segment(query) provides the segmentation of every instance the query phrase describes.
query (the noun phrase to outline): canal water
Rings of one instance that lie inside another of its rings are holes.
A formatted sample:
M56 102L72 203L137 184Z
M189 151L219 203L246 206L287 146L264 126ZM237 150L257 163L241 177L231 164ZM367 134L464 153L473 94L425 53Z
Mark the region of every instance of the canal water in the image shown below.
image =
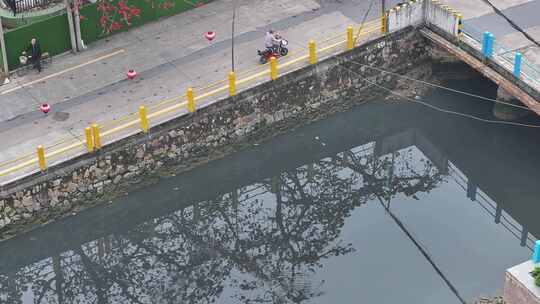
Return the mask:
M187 173L161 179L155 184L0 244L0 303L378 303L461 303L480 296L501 294L505 269L530 258L532 242L540 235L539 189L540 129L487 123L436 111L412 102L380 101L369 103L301 128ZM492 119L490 102L442 91L437 91L424 98L433 105L487 119ZM450 84L493 98L495 89L481 79ZM540 125L540 121L530 115L522 122Z

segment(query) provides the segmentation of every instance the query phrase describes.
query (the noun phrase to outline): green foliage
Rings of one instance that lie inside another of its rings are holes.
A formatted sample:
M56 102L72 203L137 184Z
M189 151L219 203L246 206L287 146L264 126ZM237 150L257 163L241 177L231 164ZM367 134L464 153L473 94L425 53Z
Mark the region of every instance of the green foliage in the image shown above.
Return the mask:
M536 267L532 272L532 274L535 279L535 284L540 287L540 267Z
M127 30L132 27L156 20L161 17L176 14L208 3L213 0L99 0L95 3L80 7L81 31L81 36L86 45L90 43L115 33ZM29 47L31 38L37 38L41 46L42 52L47 52L51 55L56 55L71 50L71 44L66 12L59 15L35 22L6 32L5 35L8 63L11 70L19 66L19 57L22 51Z
M36 37L40 44L42 52L47 52L52 55L63 53L71 48L67 17L65 13L51 17L43 20L5 32L5 41L7 49L8 64L11 70L20 64L19 57L23 51L30 47L30 40Z

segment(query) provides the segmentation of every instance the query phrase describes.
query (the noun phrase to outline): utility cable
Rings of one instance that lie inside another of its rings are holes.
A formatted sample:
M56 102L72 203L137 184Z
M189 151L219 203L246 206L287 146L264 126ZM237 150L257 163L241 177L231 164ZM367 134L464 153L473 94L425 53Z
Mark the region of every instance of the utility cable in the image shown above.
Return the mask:
M360 26L358 31L353 41L353 46L357 44L356 43L359 37L364 25L369 14L375 1L376 0L371 0L371 1L369 5L368 9L364 15Z
M503 18L515 29L521 33L530 41L534 43L539 47L540 47L540 43L531 36L523 29L519 26L512 20L509 18L500 10L488 0L481 0L485 3L491 7L495 12L495 13Z
M370 81L365 77L361 76L358 72L354 71L342 66L338 66L350 72L355 74L366 82L390 93L399 97L410 101L416 103L420 104L437 111L453 115L471 119L487 123L496 124L516 126L534 128L540 128L540 125L525 124L514 122L503 121L486 119L475 116L470 114L462 113L454 111L441 108L421 100L422 99L414 99L403 95L385 87L380 85L375 82Z
M461 295L457 289L441 270L427 251L413 235L409 231L400 219L390 211L390 208L385 206L381 198L377 195L378 200L382 206L389 215L402 231L409 239L421 253L453 293L459 300L463 304L467 303Z
M522 109L535 112L526 106L518 105L502 101L467 92L447 87L431 83L421 80L412 78L407 76L392 72L382 69L369 65L363 64L353 60L349 61L360 66L369 68L384 73L393 75L408 80L418 82L430 86L460 94L466 95L472 97L505 105Z
M232 26L231 43L231 71L234 72L235 72L235 55L234 51L235 47L235 27L236 19L237 1L239 0L234 0L233 6L233 10L231 26Z

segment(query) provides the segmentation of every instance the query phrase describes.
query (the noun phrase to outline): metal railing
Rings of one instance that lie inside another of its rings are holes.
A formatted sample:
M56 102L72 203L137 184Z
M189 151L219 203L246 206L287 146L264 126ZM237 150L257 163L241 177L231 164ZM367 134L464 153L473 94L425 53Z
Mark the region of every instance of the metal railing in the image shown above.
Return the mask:
M500 61L501 65L511 72L513 72L515 61L515 55L517 51L509 48L495 39L493 46L493 57L499 61ZM523 57L521 60L521 74L525 81L532 84L537 87L540 86L540 66L539 66ZM468 23L464 22L463 31L466 36L474 41L474 45L471 45L478 49L482 49L483 38L484 32Z
M475 189L475 197L470 199L477 203L478 203L481 208L489 215L493 217L496 224L500 224L504 228L512 235L519 240L522 247L526 247L532 251L534 244L537 240L534 235L530 234L525 227L524 227L507 213L492 199L483 191L480 189ZM460 187L466 192L468 192L467 185L469 181L467 177L453 164L449 161L449 174Z
M58 3L62 1L60 0L3 0L4 2L10 9L14 14L16 14L31 10L34 8L45 8L51 4Z
M186 94L163 100L155 104L140 107L138 112L132 112L112 121L104 121L93 124L78 134L77 138L67 137L49 145L39 146L36 152L29 152L16 158L0 163L0 178L6 179L8 176L13 179L45 170L49 167L74 157L99 150L105 145L125 137L142 132L148 132L149 128L164 122L193 112L208 105L210 98L222 98L235 95L239 90L244 90L254 83L272 80L283 74L304 66L315 63L322 58L338 54L355 46L358 38L377 36L381 34L381 19L376 19L357 26L359 30L355 31L351 25L341 33L317 42L312 41L305 47L292 51L278 62L273 60L269 63L237 73L232 72L222 80L204 87L189 88ZM4 179L3 184L10 181Z

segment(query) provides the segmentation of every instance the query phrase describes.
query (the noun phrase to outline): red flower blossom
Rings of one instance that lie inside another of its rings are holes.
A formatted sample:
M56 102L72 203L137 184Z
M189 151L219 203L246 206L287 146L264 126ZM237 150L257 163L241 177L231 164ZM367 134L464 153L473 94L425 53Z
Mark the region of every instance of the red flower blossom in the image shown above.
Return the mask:
M119 1L118 3L118 7L121 9L128 9L128 8L124 1Z
M96 8L97 10L97 11L101 12L105 12L106 10L106 3L104 2L99 2Z
M142 10L138 8L133 6L133 7L130 8L130 13L131 15L136 17L140 17L141 11Z
M121 24L115 21L113 22L112 22L111 26L111 30L113 31L121 29L122 25L121 27Z
M106 27L106 26L108 22L108 16L106 15L102 15L104 16L101 16L100 20L100 24L102 27Z
M99 21L103 31L102 34L108 34L114 31L116 31L126 26L131 26L131 23L134 17L140 18L142 11L141 9L135 6L129 4L129 0L120 0L114 5L115 0L98 0L97 10L99 11L101 16Z
M129 18L128 17L128 10L122 9L120 9L118 13L125 19Z
M97 10L102 13L107 13L116 10L116 7L106 2L102 1L101 0L97 6Z

